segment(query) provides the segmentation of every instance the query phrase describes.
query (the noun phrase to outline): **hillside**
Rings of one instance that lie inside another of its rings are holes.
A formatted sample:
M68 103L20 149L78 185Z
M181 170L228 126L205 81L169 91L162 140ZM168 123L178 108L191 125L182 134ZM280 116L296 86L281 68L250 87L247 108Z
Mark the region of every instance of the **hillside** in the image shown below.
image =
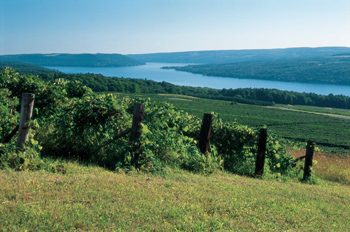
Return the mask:
M337 54L341 54L350 53L350 47L319 47L317 48L297 48L275 49L228 50L200 51L177 52L169 53L134 54L128 54L129 57L145 62L154 62L177 63L192 63L213 64L230 63L245 62L288 59L302 58L319 57L331 56Z
M7 67L11 67L17 72L22 75L23 74L27 74L38 75L44 73L57 73L58 71L46 68L31 64L18 62L8 62L0 61L0 70L2 70Z
M315 83L350 85L349 75L350 71L350 57L342 56L329 56L331 57L308 58L283 60L275 60L239 63L221 64L193 65L177 67L163 67L166 68L172 68L178 71L185 71L197 74L201 74L207 76L215 76L248 79L270 80L279 81Z
M42 66L67 66L90 67L115 67L132 66L141 65L145 64L127 56L122 55L118 54L61 54L57 53L55 54L31 54L9 55L4 55L0 56L0 61L15 62L20 62L32 64Z
M292 182L282 183L272 180L261 180L230 174L221 173L209 175L201 175L170 169L159 175L149 175L135 172L117 174L91 165L88 167L74 163L66 163L65 167L66 173L0 171L0 227L6 231L169 231L347 231L350 225L349 217L350 211L350 195L349 186L332 183L321 185L311 185Z
M202 119L177 109L171 104L144 98L119 97L112 94L95 94L87 87L78 82L59 79L54 82L45 82L36 75L20 75L9 68L0 72L0 111L2 115L0 123L0 227L5 231L216 231L346 231L349 226L349 189L350 177L348 157L326 156L315 151L312 177L302 180L303 163L294 159L305 154L305 149L294 144L292 149L286 141L269 132L266 145L264 176L254 178L259 130L232 122L224 122L214 112L209 153L203 154L198 147ZM35 93L35 108L25 155L16 146L16 127L20 119L20 96L25 91ZM134 122L136 105L144 104L143 122L137 130L140 136L136 141L118 135L130 130ZM233 111L237 111L236 104L230 104ZM293 116L304 123L306 118ZM216 110L208 106L204 112ZM289 118L280 115L288 124ZM258 115L267 116L266 110ZM181 102L190 102L191 97ZM249 117L249 113L245 110L244 114Z

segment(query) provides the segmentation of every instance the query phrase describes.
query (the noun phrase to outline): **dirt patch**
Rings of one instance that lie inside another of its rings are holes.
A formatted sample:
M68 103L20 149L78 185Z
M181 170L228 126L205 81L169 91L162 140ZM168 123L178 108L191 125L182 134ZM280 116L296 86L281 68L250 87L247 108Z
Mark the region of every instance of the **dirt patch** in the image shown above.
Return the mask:
M327 116L330 117L339 118L341 119L350 120L350 117L348 116L342 115L338 115L326 113L321 113L317 112L307 111L292 109L286 108L282 108L274 106L266 106L266 108L271 108L283 110L287 110L299 112L314 114Z
M168 98L168 100L174 100L187 101L194 101L192 100L187 99L175 98Z
M171 94L159 94L157 95L163 96L176 97L191 98L195 99L198 97L189 96L185 95Z

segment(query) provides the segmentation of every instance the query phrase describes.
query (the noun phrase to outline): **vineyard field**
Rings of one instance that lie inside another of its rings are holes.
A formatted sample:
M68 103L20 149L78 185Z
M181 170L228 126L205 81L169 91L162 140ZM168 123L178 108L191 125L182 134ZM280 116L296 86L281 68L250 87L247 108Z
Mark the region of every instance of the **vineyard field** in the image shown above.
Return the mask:
M283 105L273 108L268 107L235 103L228 101L214 100L198 98L188 97L181 95L165 95L147 94L143 95L117 94L121 96L128 95L138 97L148 97L153 100L170 102L179 109L200 117L205 113L216 112L225 121L236 121L240 124L252 127L261 127L266 125L270 131L282 137L296 141L302 142L310 140L314 140L319 146L327 152L342 154L350 154L350 122L348 119L332 117L325 114L330 113L345 117L350 115L350 110L309 106L299 106Z

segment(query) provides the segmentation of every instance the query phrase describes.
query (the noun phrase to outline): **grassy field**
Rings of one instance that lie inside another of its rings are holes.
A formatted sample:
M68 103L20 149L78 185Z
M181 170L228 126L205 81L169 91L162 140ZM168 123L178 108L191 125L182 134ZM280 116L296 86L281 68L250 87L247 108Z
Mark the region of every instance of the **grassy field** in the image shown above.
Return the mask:
M178 109L183 110L199 117L203 117L203 113L217 112L224 121L232 121L236 120L238 123L252 127L260 127L267 125L270 131L282 137L296 141L305 141L312 140L316 142L318 146L327 152L338 154L350 154L350 110L316 107L281 105L273 108L269 107L241 104L237 104L227 101L213 100L189 97L181 95L171 95L167 94L161 95L149 94L151 95L135 95L141 97L149 97L153 100L170 102L175 105ZM119 95L121 97L126 95ZM338 118L339 116L345 118Z
M173 169L168 169L157 175L150 175L142 173L114 173L99 167L89 167L70 162L65 164L65 173L51 173L43 171L33 172L0 171L0 231L160 231L333 231L347 231L350 226L350 186L320 180L317 185L303 184L298 181L283 182L269 179L262 180L220 172L206 176Z
M281 107L283 109L295 110L313 113L317 113L334 116L344 116L344 118L346 118L350 117L350 110L346 109L342 109L325 107L310 106L296 105L282 105L280 104L276 106L279 107Z

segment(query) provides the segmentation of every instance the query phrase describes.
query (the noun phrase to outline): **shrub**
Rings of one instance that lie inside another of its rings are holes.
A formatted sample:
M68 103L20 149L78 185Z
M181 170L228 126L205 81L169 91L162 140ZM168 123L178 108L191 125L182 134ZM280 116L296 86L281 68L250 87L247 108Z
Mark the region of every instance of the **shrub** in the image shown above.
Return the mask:
M79 82L60 79L50 82L45 82L34 76L28 75L21 75L8 68L1 72L0 81L0 109L4 116L0 120L0 132L2 140L0 144L1 165L19 169L34 169L39 168L41 164L40 155L72 158L94 163L113 169L131 169L135 167L140 170L149 171L158 171L167 166L176 167L192 171L210 173L222 169L239 174L254 175L257 146L257 130L235 123L224 123L216 114L213 123L211 151L207 154L202 154L197 146L201 124L201 119L177 110L172 104L150 101L150 99L129 98L117 99L113 94L99 95L94 93ZM34 120L32 120L33 129L25 151L17 151L14 145L15 136L9 143L3 139L10 135L19 122L18 101L22 92L31 92L36 94ZM286 143L271 135L268 139L267 150L267 168L271 173L288 174L293 167L293 159L286 154ZM133 110L135 102L145 104L145 117L142 126L142 137L137 141L131 143L127 137L111 142L113 136L131 127ZM135 159L135 154L140 154L137 163Z

